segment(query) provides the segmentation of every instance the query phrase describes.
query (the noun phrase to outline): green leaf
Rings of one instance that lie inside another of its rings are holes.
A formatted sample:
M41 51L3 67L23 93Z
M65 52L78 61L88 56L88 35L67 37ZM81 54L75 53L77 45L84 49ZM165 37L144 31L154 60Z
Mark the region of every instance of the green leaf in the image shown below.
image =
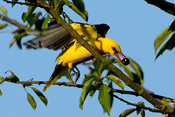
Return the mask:
M137 103L137 105L142 106L144 106L144 102L140 101Z
M145 110L143 108L140 113L142 117L145 117Z
M82 89L82 93L79 100L80 104L79 103L79 107L82 111L83 108L83 105L86 98L88 94L92 88L92 82L95 80L93 79L89 79L89 80L85 82L87 83L85 83L83 88Z
M80 12L85 13L85 5L83 1L84 0L72 0L74 5L75 5Z
M100 61L100 66L98 68L97 66L99 75L111 64L116 60L114 59L108 59L104 61L101 63Z
M27 93L27 99L33 109L36 110L37 104L35 100L31 94Z
M117 62L120 67L124 68L124 70L127 74L132 81L133 79L133 75L131 71L131 69L129 65L126 66L124 65L118 60L114 60L116 61L117 61Z
M4 79L1 75L0 77L0 83L1 85L4 81Z
M114 98L115 97L111 95L113 95L113 92L110 92L110 100L111 106L112 108ZM112 81L108 84L108 87L113 88Z
M129 108L131 109L128 109L121 113L119 117L125 117L129 115L135 111L137 109L133 108Z
M2 96L2 91L0 89L0 96Z
M25 23L30 15L32 15L32 14L36 8L36 6L31 6L27 9L29 10L25 13L23 13L22 18L23 22Z
M98 88L92 87L91 91L90 89L90 94L88 95L93 96L94 95L97 89Z
M86 10L84 13L79 10L74 4L68 1L67 3L67 0L64 0L65 4L66 5L70 8L75 12L86 21L88 21L88 12ZM66 2L65 3L65 1L66 1Z
M13 82L15 83L20 80L19 79L16 75L13 74L15 73L11 73L11 75L5 78L5 81Z
M161 101L161 103L165 104L163 105L169 105L167 104L171 103L171 99L167 98L164 97Z
M2 11L4 15L8 17L8 15L7 11L4 7L0 5L0 11Z
M175 32L170 38L161 48L157 54L155 59L156 59L162 54L164 54L162 53L166 50L172 50L174 48L175 44Z
M132 74L131 77L132 77L132 81L136 82L137 83L142 86L143 86L144 82L143 77L144 79L144 74L142 69L139 65L139 64L134 61L133 59L129 58L130 60L130 66L134 71L136 73L130 72L128 73Z
M69 1L67 0L63 0L66 5L70 4L69 3Z
M128 66L124 66L121 62L116 62L120 65L119 66L123 67L129 78L133 81L137 83L142 86L143 86L144 82L143 77L144 79L144 74L142 69L139 65L138 63L137 63L132 59L128 57L130 61L130 64ZM134 73L133 71L134 69Z
M175 31L173 30L175 29L171 28L171 26L169 26L165 28L157 37L154 43L155 54L157 51L157 50L164 41Z
M110 88L105 84L101 86L103 87L100 88L98 99L103 108L104 112L105 112L109 113L107 114L110 115L111 105L112 107L111 102L111 95L109 94L110 90Z
M33 87L32 88L32 89L40 99L45 105L46 107L48 103L48 102L47 98L44 96L42 92L41 92L37 89Z
M142 109L141 108L137 108L136 110L137 116L141 111Z
M170 113L172 114L166 114L165 117L174 117L174 113Z
M39 13L35 13L29 16L27 20L31 27L32 26L34 25L32 24L36 24L38 20L39 16L43 15L42 14L41 12L37 12ZM41 23L42 23L42 22L41 21Z
M142 68L140 67L138 63L136 63L133 59L129 58L130 60L130 65L132 68L141 79L143 79L144 76Z
M120 79L115 76L111 75L106 76L106 78L110 80L111 80L117 85L124 90L124 85L121 81Z
M21 29L19 29L19 30L15 32L15 35L13 39L15 43L16 41L17 46L21 49L22 49L21 40L25 35L26 37L26 31L25 31ZM10 46L11 48L14 43L11 43Z
M50 19L50 15L47 15L47 16L44 21L42 25L41 29L45 29L48 28L48 22Z
M136 109L137 116L141 111L142 110L144 110L140 107L138 106L144 106L144 102L139 101L137 104L138 105Z
M0 29L2 29L8 26L7 24L0 24Z

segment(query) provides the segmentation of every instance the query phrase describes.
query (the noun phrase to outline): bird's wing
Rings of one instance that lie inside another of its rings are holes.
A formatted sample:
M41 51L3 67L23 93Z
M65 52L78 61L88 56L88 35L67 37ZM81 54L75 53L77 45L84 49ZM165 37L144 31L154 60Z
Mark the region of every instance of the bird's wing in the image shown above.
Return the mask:
M35 49L42 48L46 48L56 50L60 49L66 45L71 43L72 45L72 42L76 42L74 44L78 45L76 39L73 39L73 38L68 31L64 29L61 25L57 24L55 24L53 25L47 29L41 30L28 31L27 34L38 35L37 37L24 43L27 49L31 49L31 48ZM71 27L72 26L74 30L76 30L79 35L83 37L86 41L93 43L99 36L104 38L109 28L109 26L105 24L92 25L80 23L71 23Z
M57 24L49 28L44 30L34 31L29 31L28 34L31 34L38 35L37 37L24 43L24 45L25 45L27 49L31 49L31 48L35 49L42 48L46 48L50 49L57 50L65 46L66 44L72 40L72 38L68 31L66 30L61 26Z

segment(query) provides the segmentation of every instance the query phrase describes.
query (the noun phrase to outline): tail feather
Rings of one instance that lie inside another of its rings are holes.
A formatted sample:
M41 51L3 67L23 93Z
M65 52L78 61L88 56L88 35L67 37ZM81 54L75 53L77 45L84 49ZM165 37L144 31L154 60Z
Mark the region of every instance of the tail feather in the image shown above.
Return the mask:
M67 75L69 67L68 69L68 66L62 66L62 64L58 64L60 65L56 65L55 69L50 78L49 81L48 81L43 89L43 91L46 91L48 87L49 87L54 84L57 80L58 79L59 79L63 76Z

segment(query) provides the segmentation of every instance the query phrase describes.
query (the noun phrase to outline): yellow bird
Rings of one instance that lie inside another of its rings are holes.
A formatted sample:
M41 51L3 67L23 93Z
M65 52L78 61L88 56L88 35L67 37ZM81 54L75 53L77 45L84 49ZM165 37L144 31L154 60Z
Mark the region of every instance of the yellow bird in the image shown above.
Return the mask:
M39 41L38 42L38 37L25 43L25 44L27 47L28 48L32 48L36 49L42 47L47 47L47 48L56 50L61 48L64 45L69 45L69 47L60 53L56 60L58 61L57 65L56 65L55 69L46 85L43 90L44 91L50 86L57 81L57 79L61 78L63 76L67 75L69 69L78 64L93 58L92 54L86 49L78 43L75 41L77 40L72 37L65 36L66 34L63 34L65 35L60 38L57 36L59 39L56 40L57 44L49 42L51 44L48 44L46 38L43 38L39 37ZM109 26L105 24L97 25L92 25L76 23L71 24L71 25L78 33L80 35L91 45L98 51L102 54L110 53L111 54L116 56L124 65L128 65L129 63L129 59L127 59L121 51L119 44L115 41L111 39L107 38L105 38L107 32L109 28ZM48 33L46 36L54 37L49 35L52 35ZM57 26L57 31L59 32L60 28L59 30ZM106 29L104 28L103 30L103 27L106 27ZM120 57L120 56L123 58L122 60ZM65 30L61 33L66 32L63 32L67 30ZM70 34L68 33L67 33L68 36ZM64 40L65 38L66 40L66 41ZM46 40L46 41L42 41L45 40ZM44 44L45 42L45 46Z

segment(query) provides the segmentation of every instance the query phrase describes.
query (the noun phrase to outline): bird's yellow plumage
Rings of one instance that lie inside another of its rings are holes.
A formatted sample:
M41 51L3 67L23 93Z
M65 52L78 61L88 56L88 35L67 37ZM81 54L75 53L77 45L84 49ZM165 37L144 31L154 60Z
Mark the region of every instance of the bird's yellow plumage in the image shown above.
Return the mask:
M43 90L44 91L50 86L57 81L57 79L61 78L62 76L67 75L69 69L70 69L75 65L83 62L92 58L93 58L92 54L86 49L77 42L77 40L72 37L69 33L69 32L59 25L54 25L48 29L41 31L38 32L39 35L43 35L26 42L25 44L29 49L32 48L36 49L41 48L46 48L50 49L57 50L61 48L66 45L68 45L68 47L62 52L60 54L56 59L58 62L55 68L55 69L46 85ZM129 60L122 54L119 44L115 41L106 37L106 34L109 28L109 26L105 24L93 25L78 23L71 23L70 25L72 26L74 30L76 30L79 35L98 51L103 54L109 53L116 56L121 62L125 65L129 64ZM124 59L122 61L120 58L121 55ZM36 31L32 31L35 32L36 34ZM44 33L44 35L41 34Z
M86 49L82 46L77 47L73 46L72 46L64 52L61 53L57 58L58 62L53 73L51 77L46 85L43 90L44 91L51 85L56 82L56 80L60 78L64 75L67 75L62 71L68 70L68 69L73 67L73 65L75 65L91 58L92 58L92 54ZM121 54L121 50L119 44L113 40L108 38L103 38L101 37L94 41L93 46L96 49L101 53L103 54L108 53L113 54L111 55Z

